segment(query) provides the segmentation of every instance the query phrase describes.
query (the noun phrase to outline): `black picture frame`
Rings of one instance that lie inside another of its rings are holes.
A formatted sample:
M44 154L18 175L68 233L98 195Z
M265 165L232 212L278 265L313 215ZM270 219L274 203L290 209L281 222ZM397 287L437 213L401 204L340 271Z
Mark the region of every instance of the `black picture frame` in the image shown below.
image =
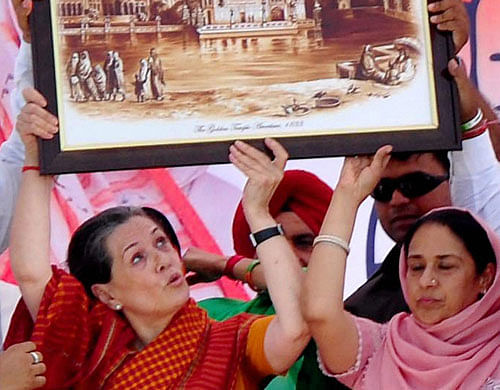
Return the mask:
M436 98L436 107L439 119L439 126L428 131L419 130L391 131L325 135L280 137L279 140L289 152L291 158L306 158L363 154L372 153L381 145L392 144L395 151L411 151L456 150L461 148L461 140L459 130L458 96L455 85L447 73L447 62L454 54L454 49L450 34L440 32L431 27L430 32L431 37ZM235 139L229 140L161 145L108 148L71 151L62 151L59 137L55 137L52 141L41 141L40 165L42 174L55 174L145 168L228 163L228 147ZM32 36L32 49L35 79L35 87L47 98L48 104L47 109L54 114L58 115L56 82L55 73L54 46L52 39L51 0L34 2L34 11L31 16ZM260 148L264 148L262 138L245 140Z

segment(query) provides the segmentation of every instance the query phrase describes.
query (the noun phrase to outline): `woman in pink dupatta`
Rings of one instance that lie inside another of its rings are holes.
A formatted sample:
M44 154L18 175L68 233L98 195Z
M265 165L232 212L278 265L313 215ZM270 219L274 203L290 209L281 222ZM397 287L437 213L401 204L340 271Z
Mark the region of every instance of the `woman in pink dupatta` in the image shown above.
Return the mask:
M425 389L500 389L500 280L496 263L500 253L500 238L468 211L451 208L437 209L422 217L410 231L403 246L400 259L400 278L405 298L412 313L399 313L386 324L381 325L367 319L356 317L342 309L343 286L348 245L358 207L379 181L383 170L390 158L391 147L380 148L373 159L366 157L346 159L336 191L313 251L306 279L302 310L318 348L318 359L324 374L333 376L353 389L382 389L386 390Z

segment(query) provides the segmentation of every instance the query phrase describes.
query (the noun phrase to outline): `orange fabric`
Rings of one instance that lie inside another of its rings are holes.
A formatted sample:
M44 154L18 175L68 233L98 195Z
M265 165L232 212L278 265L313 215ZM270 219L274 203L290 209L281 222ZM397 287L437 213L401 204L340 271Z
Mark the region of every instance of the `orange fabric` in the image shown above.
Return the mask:
M252 323L249 333L245 352L246 364L238 370L235 390L245 390L256 389L259 382L264 378L270 375L278 375L269 363L265 354L264 343L265 335L270 323L275 316L265 316Z
M75 278L54 267L54 273L45 290L34 327L26 307L22 301L16 310L6 342L6 346L30 339L36 343L39 351L43 353L47 368L45 389L125 389L138 388L142 390L175 389L203 390L240 389L240 373L244 373L246 389L256 389L258 380L269 371L268 365L261 366L263 353L263 339L269 320L257 320L261 317L244 313L222 322L209 320L206 313L191 300L179 311L164 331L140 352L134 347L136 335L125 319L119 314L87 296L83 287ZM256 353L253 346L247 347L248 341L255 345Z

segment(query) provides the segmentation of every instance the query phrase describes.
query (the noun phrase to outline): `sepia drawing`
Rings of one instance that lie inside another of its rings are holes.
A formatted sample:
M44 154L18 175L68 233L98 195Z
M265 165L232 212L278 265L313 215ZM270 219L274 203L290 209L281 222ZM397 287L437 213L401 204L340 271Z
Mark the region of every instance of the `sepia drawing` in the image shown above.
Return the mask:
M451 82L442 72L453 49L449 37L430 29L425 0L49 0L35 3L33 27L35 77L39 88L48 97L49 109L59 116L60 134L55 141L43 145L42 157L48 173L171 165L201 164L227 161L227 146L239 138L258 145L264 137L278 137L294 157L330 156L372 152L383 143L392 143L396 150L422 150L459 147L459 140L456 135L456 93Z
M144 144L190 142L222 139L268 136L312 135L328 133L436 126L430 68L430 49L425 8L417 0L53 0L56 14L55 33L56 68L67 70L57 76L65 120L71 123L90 122L95 133L72 128L64 133L64 148L77 149L82 145L128 144L124 139L112 141L116 132L129 134L128 141ZM401 94L405 90L429 96L429 105L409 114L403 108L410 109L408 94ZM373 110L381 112L367 122L358 119ZM157 129L146 133L136 131L139 125ZM121 121L122 125L108 126L111 119ZM387 120L386 110L398 114ZM110 134L110 138L102 137L103 131Z

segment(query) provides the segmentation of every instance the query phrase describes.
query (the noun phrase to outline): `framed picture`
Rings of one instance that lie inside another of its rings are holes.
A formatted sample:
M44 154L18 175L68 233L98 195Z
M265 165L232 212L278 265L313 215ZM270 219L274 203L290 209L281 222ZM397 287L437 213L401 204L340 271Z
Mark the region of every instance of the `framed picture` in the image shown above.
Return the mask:
M228 146L238 138L262 147L262 138L274 137L284 144L293 158L347 155L373 152L382 144L392 143L396 150L418 151L459 148L457 97L454 85L445 75L448 59L454 54L450 37L433 30L429 26L425 0L37 0L32 18L35 85L49 100L49 110L59 116L60 131L55 140L42 142L41 167L45 174L165 166L190 165L227 162Z

